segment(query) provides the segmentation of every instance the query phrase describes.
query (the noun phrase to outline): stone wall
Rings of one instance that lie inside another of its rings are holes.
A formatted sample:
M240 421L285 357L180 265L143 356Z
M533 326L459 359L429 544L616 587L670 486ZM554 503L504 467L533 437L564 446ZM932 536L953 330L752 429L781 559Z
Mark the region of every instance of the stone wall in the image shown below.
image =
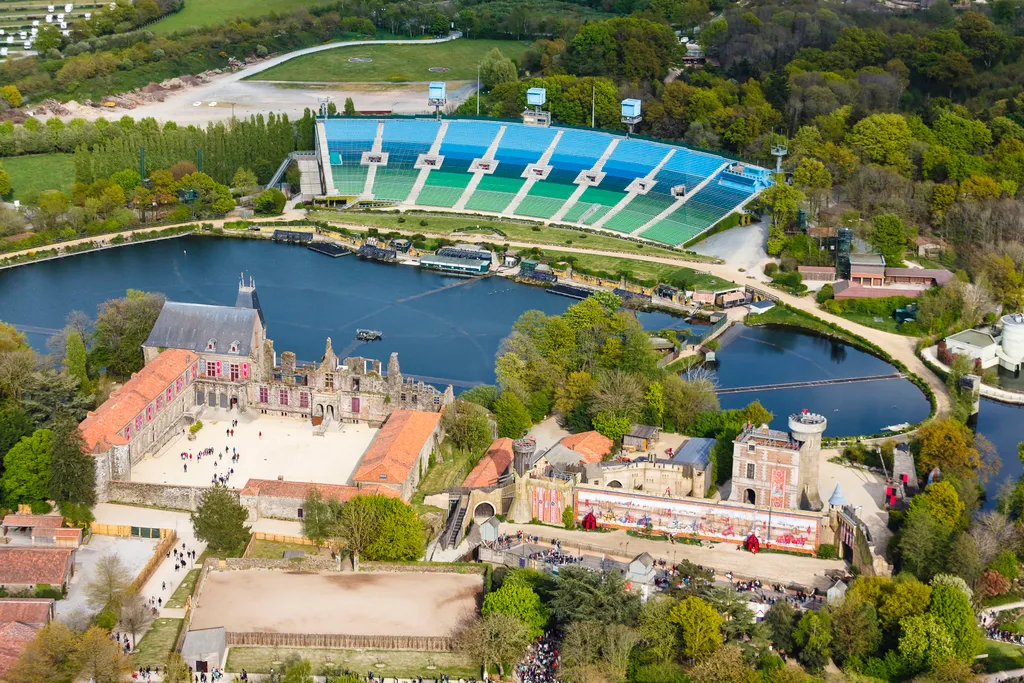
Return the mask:
M110 481L107 488L107 502L159 507L194 512L198 507L202 494L211 487L204 486L168 485L125 481Z
M246 632L226 632L226 641L229 646L296 647L320 647L346 649L402 650L429 651L449 651L453 649L454 639L449 637L399 636L387 635L360 636L356 635Z

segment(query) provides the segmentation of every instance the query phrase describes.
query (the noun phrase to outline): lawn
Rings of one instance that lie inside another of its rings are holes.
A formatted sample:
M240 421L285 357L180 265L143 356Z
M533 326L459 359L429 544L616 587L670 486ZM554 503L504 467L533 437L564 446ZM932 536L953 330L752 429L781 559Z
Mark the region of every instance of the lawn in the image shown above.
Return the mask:
M802 328L826 335L840 338L856 346L860 345L858 341L843 331L831 328L826 324L803 312L783 306L778 305L764 313L757 315L748 315L744 323L749 326L778 324Z
M189 571L185 576L182 582L176 589L165 605L167 608L184 608L187 597L191 595L193 591L200 572L200 568L196 568Z
M27 197L32 196L44 190L54 189L69 192L75 180L73 155L69 154L56 153L50 154L10 157L0 160L0 167L9 174L12 190L12 199L24 201Z
M310 219L371 226L386 230L393 229L412 232L421 231L425 234L450 235L455 232L476 236L485 241L489 239L500 240L503 235L511 241L570 246L600 250L612 250L626 252L697 260L701 258L692 255L622 239L609 235L586 233L574 230L522 223L499 221L470 216L419 216L415 214L400 215L384 213L313 212ZM426 221L427 226L420 226L421 221ZM399 218L404 218L404 222L399 222Z
M985 670L989 673L1024 668L1024 648L1010 644L986 639L984 645L984 653L988 655L984 660Z
M415 678L419 676L432 679L439 673L445 673L453 679L464 678L474 678L480 674L479 668L461 654L442 652L348 650L317 648L276 648L232 647L229 652L226 671L239 671L244 668L248 673L267 673L271 667L280 670L287 659L294 655L310 661L314 674L319 675L325 665L361 672L373 670L378 677Z
M284 13L296 8L328 3L308 0L228 0L186 0L182 10L163 19L147 28L159 34L164 34L193 27L217 24L240 17L251 18L273 12Z
M270 541L266 540L254 539L249 547L245 557L249 558L268 559L282 559L285 551L297 551L305 553L308 558L316 555L321 551L314 546L302 544Z
M719 277L700 273L693 269L676 265L636 260L630 258L567 252L561 252L544 249L544 255L556 259L573 258L580 267L614 274L621 269L629 271L634 278L645 280L656 280L666 282L676 279L686 280L687 286L697 289L724 289L737 286L736 284Z
M163 666L174 646L183 623L183 619L172 619L163 618L155 620L151 627L137 644L135 651L132 655L134 667Z
M840 315L845 319L869 327L894 334L915 337L918 336L913 334L908 335L904 330L907 329L890 316L883 317L847 312ZM914 330L916 325L908 329Z
M446 444L445 449L444 460L440 462L434 460L419 484L413 499L415 503L422 503L424 496L441 491L451 487L460 486L480 457L480 454L474 454L457 450Z
M505 57L517 59L528 49L529 44L515 41L459 39L448 43L419 45L373 45L344 47L301 56L249 77L253 80L286 81L361 82L426 82L434 80L474 80L477 75L477 65L493 48L499 48ZM350 58L368 58L373 62L351 63ZM430 72L430 67L446 67L448 72Z

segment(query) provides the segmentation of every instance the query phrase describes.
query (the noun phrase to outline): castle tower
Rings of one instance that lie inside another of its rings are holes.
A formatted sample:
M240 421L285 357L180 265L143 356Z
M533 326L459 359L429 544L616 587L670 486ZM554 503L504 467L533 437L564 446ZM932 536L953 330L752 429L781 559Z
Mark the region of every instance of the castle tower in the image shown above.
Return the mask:
M403 381L403 377L400 369L397 352L392 352L389 357L387 369L387 381L392 388L400 387Z
M788 425L793 439L800 443L798 486L801 508L819 510L823 507L818 491L819 467L822 435L828 423L824 416L805 410L789 417Z
M243 273L240 277L238 292L234 306L236 308L248 308L256 310L265 336L266 330L266 324L263 312L256 292L256 288L254 279L251 275L247 284Z
M531 462L536 449L536 440L532 437L524 437L513 442L513 451L514 455L513 466L516 473L521 477L531 468Z

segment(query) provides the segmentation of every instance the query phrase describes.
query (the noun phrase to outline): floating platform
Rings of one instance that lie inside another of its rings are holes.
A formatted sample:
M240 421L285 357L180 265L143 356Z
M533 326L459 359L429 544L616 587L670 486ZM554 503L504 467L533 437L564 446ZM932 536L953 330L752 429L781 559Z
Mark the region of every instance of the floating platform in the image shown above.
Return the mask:
M549 293L555 294L581 300L588 298L594 294L594 290L578 286L563 284L557 284L546 290Z
M335 258L351 254L352 252L344 247L330 242L317 242L307 247L311 251Z
M356 338L362 341L377 341L383 339L383 333L379 331L366 329L358 329L356 333Z

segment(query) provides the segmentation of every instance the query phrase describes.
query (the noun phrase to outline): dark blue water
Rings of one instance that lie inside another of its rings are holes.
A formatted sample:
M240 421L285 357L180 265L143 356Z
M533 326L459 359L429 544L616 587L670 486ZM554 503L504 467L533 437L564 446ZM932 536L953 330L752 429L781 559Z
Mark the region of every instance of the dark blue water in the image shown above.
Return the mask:
M984 484L987 496L984 507L988 509L993 509L1000 491L1004 486L1013 486L1024 473L1024 467L1017 455L1017 444L1024 440L1024 406L1005 404L982 398L975 430L991 441L998 451L1001 461L1001 469Z
M782 327L749 327L737 326L728 331L724 337L717 370L720 386L724 388L836 378L848 378L889 374L896 371L888 363L847 344L832 339ZM775 415L773 426L784 430L789 414L805 409L824 415L828 421L826 436L849 436L878 433L886 426L904 422L913 424L927 417L930 409L926 397L909 380L896 379L861 383L726 394L719 396L722 408L741 408L756 399Z

